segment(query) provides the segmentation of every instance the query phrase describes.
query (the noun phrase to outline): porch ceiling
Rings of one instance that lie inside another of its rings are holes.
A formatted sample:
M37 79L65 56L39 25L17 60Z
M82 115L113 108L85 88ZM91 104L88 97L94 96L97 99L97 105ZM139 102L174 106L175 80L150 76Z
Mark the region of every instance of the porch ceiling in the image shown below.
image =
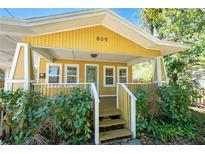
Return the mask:
M21 39L20 37L5 35L0 35L0 68L3 69L9 68L10 65L12 61L16 46L16 43Z
M97 61L117 62L128 63L131 61L138 59L140 59L140 57L135 56L123 55L117 54L105 53L93 52L81 51L77 51L65 49L46 48L35 47L33 49L40 52L47 52L48 55L54 59L67 59L80 60ZM92 58L91 55L92 54L97 54L97 56L96 58ZM45 56L41 55L41 56L46 58Z

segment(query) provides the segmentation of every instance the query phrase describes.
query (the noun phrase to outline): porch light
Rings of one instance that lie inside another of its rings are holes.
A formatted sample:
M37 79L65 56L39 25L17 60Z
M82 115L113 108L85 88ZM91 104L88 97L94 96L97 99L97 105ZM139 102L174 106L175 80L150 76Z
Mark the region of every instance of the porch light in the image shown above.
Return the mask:
M92 59L93 58L95 58L99 55L95 54L91 54Z

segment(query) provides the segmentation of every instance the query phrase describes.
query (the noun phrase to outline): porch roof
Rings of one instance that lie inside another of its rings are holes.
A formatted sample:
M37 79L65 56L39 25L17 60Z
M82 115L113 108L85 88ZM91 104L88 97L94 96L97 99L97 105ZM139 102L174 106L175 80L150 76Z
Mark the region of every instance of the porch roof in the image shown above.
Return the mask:
M10 42L17 42L26 36L35 36L48 34L53 33L85 28L94 26L101 25L138 44L147 49L155 50L159 50L162 56L178 52L190 48L190 46L173 42L166 41L160 40L140 29L134 26L115 13L109 9L93 9L95 10L90 10L75 12L68 13L56 15L41 17L26 19L17 19L5 17L0 17L0 36L3 40L4 37L12 36L13 40L10 39ZM11 59L13 54L15 50L14 48L10 55ZM4 47L3 42L0 46L0 49L3 45ZM0 56L4 53L0 52Z

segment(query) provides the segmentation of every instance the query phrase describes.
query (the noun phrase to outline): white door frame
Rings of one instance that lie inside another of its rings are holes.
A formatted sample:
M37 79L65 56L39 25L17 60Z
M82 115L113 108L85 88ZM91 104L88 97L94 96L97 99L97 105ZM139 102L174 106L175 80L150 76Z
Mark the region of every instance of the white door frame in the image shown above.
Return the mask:
M97 87L96 87L99 94L99 64L85 64L84 71L84 75L85 83L87 83L86 79L87 81L86 74L87 73L86 70L87 66L96 66L97 68Z

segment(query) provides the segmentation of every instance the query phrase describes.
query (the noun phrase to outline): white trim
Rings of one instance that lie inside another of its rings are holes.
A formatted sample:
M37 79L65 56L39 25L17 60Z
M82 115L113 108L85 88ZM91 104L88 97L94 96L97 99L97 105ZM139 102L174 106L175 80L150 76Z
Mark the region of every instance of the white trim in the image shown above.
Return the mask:
M75 83L79 83L80 72L79 71L79 64L64 64L64 83L67 83L67 67L76 67L77 68L77 72L75 73L77 73L76 76L77 82Z
M94 122L94 126L95 140L95 144L99 144L100 143L99 136L99 104L100 102L98 94L96 87L94 83L91 83L90 90L91 88L90 92L91 90L91 96L93 97L94 101L94 117L95 115Z
M152 82L155 81L154 77L155 79L155 75L156 65L155 67L156 63L156 59L157 58L153 59L153 65L152 70L153 68L152 77Z
M29 84L30 78L30 53L29 46L27 43L24 47L24 90L28 90L30 88Z
M129 80L128 76L129 72L128 71L128 67L126 66L118 66L117 69L117 82L120 83L120 77L119 73L120 69L126 69L126 83L128 83L128 78Z
M38 57L38 63L37 76L37 82L39 82L40 78L39 80L40 70L40 61L41 57Z
M130 97L131 99L130 98L131 103L130 101L131 114L130 112L131 116L131 122L130 120L131 124L131 130L133 134L133 138L136 138L136 100L137 100L133 93L129 90L127 86L124 85L126 84L120 83L117 85L121 85L126 92Z
M85 64L84 69L84 82L87 83L86 80L87 80L86 77L86 67L89 66L96 66L97 68L97 86L96 87L99 94L99 64Z
M6 82L10 84L15 83L26 83L25 80L13 80L10 82ZM29 84L30 83L36 83L36 81L34 80L30 80Z
M106 87L115 87L115 77L116 79L115 72L115 66L109 66L105 65L104 67L103 65L103 86ZM106 69L109 68L113 69L113 76L106 76ZM113 79L113 84L111 85L107 85L106 82L106 77L112 77Z
M66 86L69 85L67 86L72 85L79 85L86 84L84 85L89 85L92 83L84 83L80 82L82 83L33 83L32 85L40 86L49 85L64 85Z
M116 108L119 109L119 83L117 83L116 86Z
M8 84L9 73L9 69L6 69L5 72L4 87L4 91L10 90L9 89L9 88L7 84Z
M16 67L20 52L21 47L23 47L24 56L23 61L24 59L24 90L25 90L29 89L30 85L29 82L30 84L30 53L31 55L29 48L30 48L29 44L25 43L17 43L17 45L14 56L13 61L11 66L11 70L9 76L9 81L7 82L11 83L10 88L12 87L12 82L14 75L14 74Z
M164 62L164 58L163 57L161 58L164 71L166 80L168 80L167 72L166 67Z
M161 71L161 57L157 57L156 59L157 63L157 77L158 85L161 86L162 84Z
M46 66L46 83L50 83L48 82L49 78L49 66L59 66L60 69L59 72L60 70L59 75L59 83L62 83L62 64L54 63L47 63Z

